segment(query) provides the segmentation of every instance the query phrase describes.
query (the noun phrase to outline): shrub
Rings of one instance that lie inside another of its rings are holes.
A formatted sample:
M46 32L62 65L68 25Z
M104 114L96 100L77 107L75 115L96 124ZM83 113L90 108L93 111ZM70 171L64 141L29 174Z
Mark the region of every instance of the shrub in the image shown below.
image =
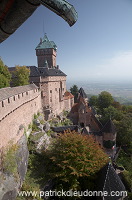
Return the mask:
M37 119L38 117L38 115L36 114L34 114L34 119Z
M32 124L31 122L28 126L28 129L32 129Z
M69 112L65 110L63 110L63 115L66 116L67 116Z

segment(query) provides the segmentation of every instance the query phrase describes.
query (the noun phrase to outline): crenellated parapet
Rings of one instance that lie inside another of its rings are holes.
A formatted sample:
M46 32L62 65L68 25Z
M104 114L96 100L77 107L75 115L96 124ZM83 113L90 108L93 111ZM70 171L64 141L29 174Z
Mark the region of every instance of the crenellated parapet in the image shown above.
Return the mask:
M20 107L26 103L27 103L38 97L40 95L40 91L39 91L37 86L34 84L29 84L31 85L26 85L24 86L4 88L0 89L0 121L2 120L8 115L13 112Z
M6 147L10 141L14 141L12 142L14 143L18 142L23 135L25 130L26 129L27 129L29 124L32 122L34 114L37 114L37 112L41 111L42 106L41 103L41 93L37 86L35 84L31 84L29 85L14 87L4 88L0 89L0 148L2 147Z

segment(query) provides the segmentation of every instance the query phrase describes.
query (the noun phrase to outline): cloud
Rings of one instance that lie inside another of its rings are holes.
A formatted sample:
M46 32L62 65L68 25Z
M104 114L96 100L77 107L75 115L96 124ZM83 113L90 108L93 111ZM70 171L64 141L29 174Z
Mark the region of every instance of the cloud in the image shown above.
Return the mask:
M105 79L118 79L116 80L123 79L132 79L132 51L127 51L129 52L124 52L116 54L115 56L110 59L103 61L103 64L97 65L96 71L94 68L94 74L96 74L96 76Z

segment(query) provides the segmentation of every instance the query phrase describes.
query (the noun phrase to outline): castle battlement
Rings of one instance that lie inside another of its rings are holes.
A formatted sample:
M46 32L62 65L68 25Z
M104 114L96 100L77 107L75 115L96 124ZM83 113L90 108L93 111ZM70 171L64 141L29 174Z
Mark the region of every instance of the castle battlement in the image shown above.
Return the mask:
M11 87L0 89L0 121L2 120L8 115L13 112L21 106L25 105L24 104L29 102L36 98L40 95L40 91L38 91L38 87L34 84L30 84L30 85L15 87Z
M27 129L28 125L32 122L34 114L40 111L41 111L42 107L41 100L41 93L38 88L35 84L31 84L29 85L21 86L10 88L6 88L0 89L0 148L7 146L10 141L13 141L14 143L18 142L24 133L24 129Z

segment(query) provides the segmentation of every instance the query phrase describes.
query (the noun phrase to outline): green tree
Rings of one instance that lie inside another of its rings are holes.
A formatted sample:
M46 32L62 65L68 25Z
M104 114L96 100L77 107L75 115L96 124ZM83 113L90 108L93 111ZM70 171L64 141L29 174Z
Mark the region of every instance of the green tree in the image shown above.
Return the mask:
M95 106L93 107L97 107L98 103L98 97L94 95L90 97L89 101L90 105Z
M113 101L112 105L113 107L119 109L117 110L122 110L122 106L119 102L115 101Z
M77 85L73 85L70 89L70 91L74 96L74 102L76 103L77 102L78 92L78 86Z
M104 108L108 108L114 101L114 100L112 96L109 92L105 91L104 91L100 93L98 99L98 107L99 107L102 112Z
M117 109L112 106L107 107L109 108L104 108L103 111L103 115L102 115L100 120L103 124L107 122L110 118L113 120L117 120L117 121L121 120L123 116L123 112L122 111Z
M21 66L17 65L15 68L15 71L13 73L13 77L12 82L14 86L28 85L29 83L29 76L30 70L25 66Z
M62 135L61 135L57 138L53 144L51 149L49 150L47 154L51 161L50 166L52 166L48 168L51 178L54 178L54 180L56 184L57 189L58 189L71 190L69 189L78 190L85 189L85 187L91 188L93 184L95 178L96 173L108 162L108 158L106 154L104 152L94 140L92 136L84 136L75 132L68 132Z
M122 108L122 109L124 112L125 113L132 113L132 105L128 105L127 107L127 105L123 105Z
M131 154L132 152L132 113L128 113L124 115L120 121L115 121L114 124L116 125L117 131L117 144L118 146L123 145L129 146L128 147L130 150L131 148L130 152L131 150Z
M11 75L9 71L8 72L8 67L4 65L3 61L2 61L0 57L0 88L8 87L10 85Z

